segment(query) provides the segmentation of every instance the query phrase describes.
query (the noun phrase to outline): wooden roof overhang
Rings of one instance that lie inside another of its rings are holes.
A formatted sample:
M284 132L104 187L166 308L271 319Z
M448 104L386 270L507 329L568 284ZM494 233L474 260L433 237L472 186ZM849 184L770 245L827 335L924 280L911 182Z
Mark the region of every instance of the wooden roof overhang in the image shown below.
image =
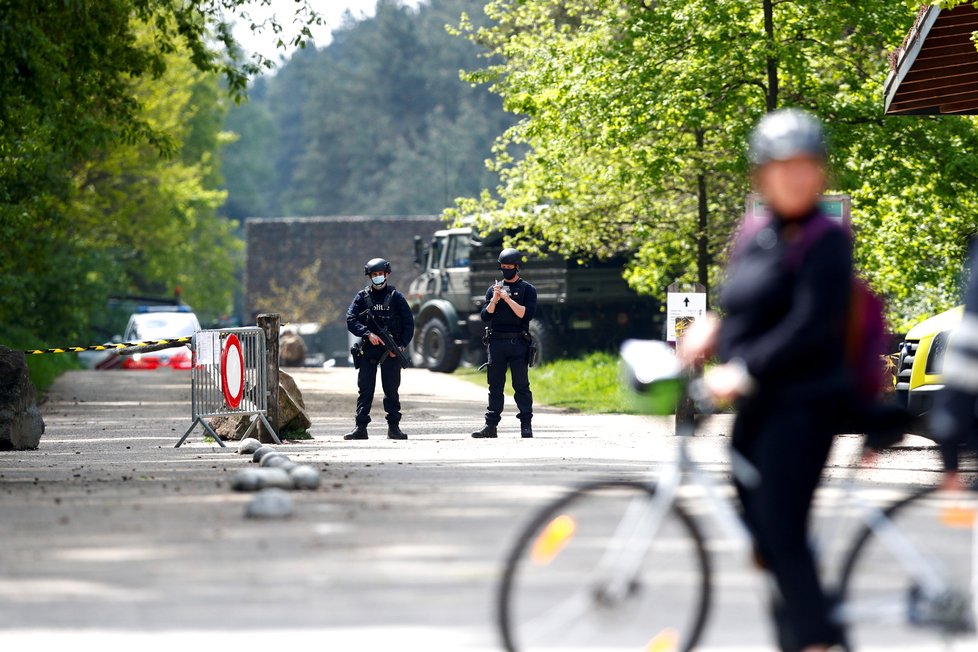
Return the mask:
M978 50L972 36L978 29L978 11L969 1L950 10L943 10L933 5L922 8L914 25L901 48L891 55L891 72L885 85L885 114L892 115L978 114Z

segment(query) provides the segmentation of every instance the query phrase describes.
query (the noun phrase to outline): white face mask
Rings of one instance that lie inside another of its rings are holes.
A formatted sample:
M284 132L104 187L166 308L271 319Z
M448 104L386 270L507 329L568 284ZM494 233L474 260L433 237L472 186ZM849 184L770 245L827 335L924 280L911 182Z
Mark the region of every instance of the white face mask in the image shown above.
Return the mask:
M383 285L386 281L386 276L382 275L377 275L373 276L371 280L374 285L379 286Z

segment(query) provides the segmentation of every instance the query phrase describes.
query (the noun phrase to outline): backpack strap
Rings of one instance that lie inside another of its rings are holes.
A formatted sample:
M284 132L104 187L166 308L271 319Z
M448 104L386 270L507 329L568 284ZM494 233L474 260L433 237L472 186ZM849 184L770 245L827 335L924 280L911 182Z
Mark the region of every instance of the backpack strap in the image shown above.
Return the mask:
M819 213L801 226L801 235L797 242L791 244L785 258L790 270L795 271L800 267L809 250L826 234L834 230L838 230L848 233L846 227L834 221L823 214ZM731 258L736 259L762 230L770 226L774 219L769 213L761 217L755 217L745 216L735 238Z
M364 288L361 292L364 302L369 310L373 310L376 305L371 295L371 290L369 286Z
M373 310L377 305L372 296L372 289L368 286L361 291L365 304L369 310ZM395 294L397 294L397 290L391 286L391 292L387 294L381 305L384 310L388 310Z
M792 270L799 270L808 252L827 234L833 231L845 232L850 235L845 227L829 218L820 212L802 226L800 239L792 245L787 254L786 259Z
M753 217L748 214L743 217L734 237L731 255L731 259L737 259L743 252L758 233L771 223L771 218L768 214L763 217Z

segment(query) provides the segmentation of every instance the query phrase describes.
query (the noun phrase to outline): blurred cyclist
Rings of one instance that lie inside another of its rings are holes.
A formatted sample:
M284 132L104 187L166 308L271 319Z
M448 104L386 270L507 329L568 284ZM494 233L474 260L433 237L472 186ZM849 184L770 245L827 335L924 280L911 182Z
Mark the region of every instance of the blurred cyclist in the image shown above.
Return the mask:
M961 322L952 334L944 361L943 374L945 389L939 393L935 407L931 414L931 424L934 436L941 444L946 473L944 488L955 490L965 489L958 475L959 448L964 445L972 451L978 450L978 249L975 249L971 265L971 277L965 300L964 313Z
M748 154L753 170L753 183L769 208L769 216L757 223L745 223L734 247L720 301L725 317L702 320L688 334L679 353L686 364L696 364L715 353L723 363L703 376L706 387L717 402L736 402L737 412L731 445L757 468L761 481L754 487L737 486L747 524L751 529L760 563L773 574L778 590L772 606L781 650L796 652L820 652L842 642L842 631L830 619L830 605L820 583L808 535L809 508L836 433L840 431L853 383L845 358L846 325L852 284L852 246L850 234L821 213L818 203L827 185L827 147L820 122L801 110L783 110L766 115L753 131Z

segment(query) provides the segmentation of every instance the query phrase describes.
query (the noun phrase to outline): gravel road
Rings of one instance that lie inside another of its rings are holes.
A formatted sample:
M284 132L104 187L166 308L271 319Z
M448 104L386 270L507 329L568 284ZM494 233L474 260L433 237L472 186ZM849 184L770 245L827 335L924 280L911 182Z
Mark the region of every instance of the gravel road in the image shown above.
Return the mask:
M639 477L670 459L675 448L670 420L620 415L588 415L541 407L535 422L536 439L520 440L511 400L499 440L475 441L467 434L481 424L485 389L455 377L414 370L405 371L403 390L405 443L386 440L381 419L368 442L344 442L340 435L351 428L356 385L353 369L294 370L313 420L312 440L280 446L293 459L322 469L324 481L319 491L297 494L296 516L281 522L255 522L241 516L248 497L228 490L230 475L251 459L203 442L199 432L180 450L172 446L189 424L189 376L178 372L70 372L56 383L42 408L48 428L38 451L0 453L0 648L13 650L48 644L101 649L200 649L231 645L238 651L299 642L337 650L499 650L492 624L493 587L507 546L538 503L572 483L596 476ZM734 560L723 560L719 595L706 644L708 649L728 652L770 649L756 577ZM913 447L888 455L870 479L883 483L930 483L936 479L934 455ZM715 417L694 442L694 454L712 474L727 474L726 437L730 417ZM850 457L858 440L844 437L833 459L840 466Z

